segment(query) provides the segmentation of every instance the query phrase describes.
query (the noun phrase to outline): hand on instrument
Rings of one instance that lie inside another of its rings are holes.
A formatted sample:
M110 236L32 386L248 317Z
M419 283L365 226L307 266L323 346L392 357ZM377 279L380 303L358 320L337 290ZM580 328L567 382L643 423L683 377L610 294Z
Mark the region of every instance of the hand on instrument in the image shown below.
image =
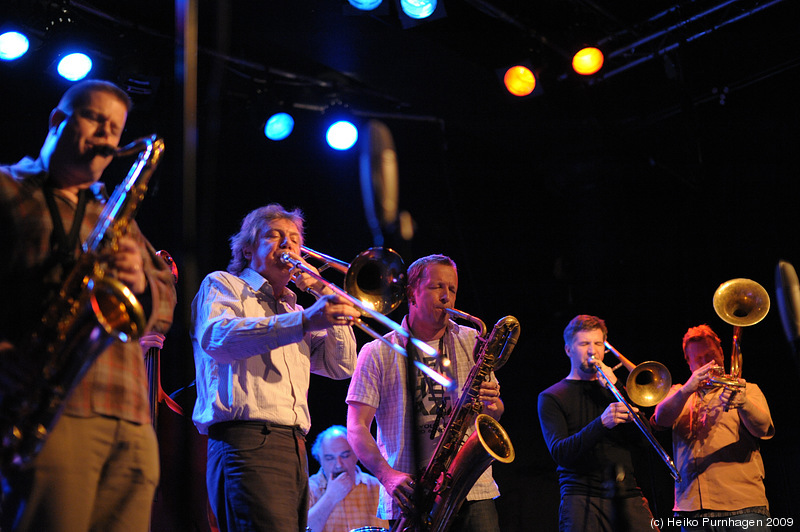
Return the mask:
M706 381L713 373L712 367L713 368L717 366L716 362L712 360L694 371L683 387L687 393L693 393L703 386Z
M336 503L342 501L350 492L354 488L355 484L354 480L347 471L343 471L334 478L328 481L326 490L326 494Z
M109 253L106 258L108 262L109 267L115 270L117 279L129 287L134 294L141 294L145 291L147 284L143 269L143 260L140 249L135 240L129 236L122 236L117 240L118 250L114 253Z
M612 428L618 425L618 424L631 422L633 418L631 414L622 402L616 402L608 405L608 406L601 416L602 423L607 428ZM638 413L638 408L632 406L634 412Z
M589 361L589 364L598 367L602 370L603 374L605 374L611 382L611 384L616 384L617 378L613 370L602 361L592 357ZM601 373L597 371L597 377L600 382L605 386L606 384Z
M303 291L307 291L310 289L319 294L324 295L334 293L326 285L317 279L297 268L293 268L291 272L291 279L298 288ZM300 261L303 265L313 272L319 274L318 269L311 265L301 255L287 249L282 252L287 253L292 259Z
M400 506L403 513L408 514L413 508L413 497L415 486L413 478L409 475L395 470L388 478L382 479L383 486L386 490Z
M141 336L139 339L140 346L145 354L150 348L155 348L162 349L164 344L165 335L161 333L153 331L150 331Z
M500 398L500 387L499 382L485 381L481 383L479 391L479 398L483 403L485 413L490 414L501 409L502 405Z
M351 325L355 319L360 317L360 311L345 298L337 295L326 295L317 300L310 308L303 310L303 322L305 331L321 330L336 325Z
M720 395L720 400L726 411L732 408L741 408L746 401L746 387L734 387L725 386L722 393ZM745 380L740 378L738 380L740 384L746 384Z

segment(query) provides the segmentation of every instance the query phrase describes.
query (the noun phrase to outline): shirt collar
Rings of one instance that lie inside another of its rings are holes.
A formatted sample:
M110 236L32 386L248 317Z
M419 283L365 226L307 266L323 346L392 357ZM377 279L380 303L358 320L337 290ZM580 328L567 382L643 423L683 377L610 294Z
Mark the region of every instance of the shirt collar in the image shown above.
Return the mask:
M47 174L42 159L34 159L26 156L11 167L14 175L19 178L30 178L35 176L39 176L44 180Z
M26 156L11 167L10 168L13 176L17 179L34 180L44 185L48 181L49 175L41 158L34 159ZM90 185L89 189L96 200L103 202L108 196L104 182L98 181Z
M445 330L444 336L448 337L454 334L457 335L460 327L460 325L455 322L451 319L448 319ZM402 320L401 327L406 331L411 331L408 323L408 315L405 315ZM403 336L396 333L397 339L398 344L404 347L407 345L407 339Z
M273 298L275 298L272 286L270 284L263 276L254 270L248 267L246 267L239 276L243 280L256 292L261 292ZM297 297L293 291L287 288L279 299L293 307L296 303Z

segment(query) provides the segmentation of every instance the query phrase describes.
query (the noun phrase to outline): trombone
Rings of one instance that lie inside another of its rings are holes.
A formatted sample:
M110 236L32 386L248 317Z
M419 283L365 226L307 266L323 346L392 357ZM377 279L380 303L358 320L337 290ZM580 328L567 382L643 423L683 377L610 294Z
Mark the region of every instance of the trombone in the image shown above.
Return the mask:
M637 397L636 403L642 406L652 406L661 401L667 394L671 385L671 377L665 366L657 362L646 362L635 366L609 343L604 341L606 348L613 353L630 372L627 382L632 401ZM634 412L633 407L598 365L595 365L596 370L602 377L605 385L618 401L622 403L628 411L633 421L666 464L673 479L677 482L681 482L681 476L672 459L658 442L655 437L639 416ZM591 360L596 362L595 356L591 356Z
M346 299L364 314L374 319L405 338L422 352L431 357L441 358L437 350L413 336L401 326L384 315L398 307L405 297L406 271L402 258L393 250L386 248L370 248L360 254L349 264L304 246L300 250L305 256L322 262L321 270L332 268L345 274L345 290L330 282L301 261L293 258L287 253L281 254L281 261L292 266L322 283L338 295ZM377 332L359 318L352 322L374 339L378 340L399 354L408 357L407 351L403 346L391 341ZM455 387L454 380L435 371L419 360L413 360L414 364L425 374L449 390ZM317 298L321 297L321 293L309 287L306 291Z

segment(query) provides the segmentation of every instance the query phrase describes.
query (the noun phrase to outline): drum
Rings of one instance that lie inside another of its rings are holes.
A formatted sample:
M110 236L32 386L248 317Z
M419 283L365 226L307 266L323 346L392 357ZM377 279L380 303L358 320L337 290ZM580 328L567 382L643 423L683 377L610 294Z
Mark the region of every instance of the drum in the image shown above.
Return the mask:
M369 526L364 526L366 527L361 527L354 529L353 529L349 532L390 532L386 529L381 527Z

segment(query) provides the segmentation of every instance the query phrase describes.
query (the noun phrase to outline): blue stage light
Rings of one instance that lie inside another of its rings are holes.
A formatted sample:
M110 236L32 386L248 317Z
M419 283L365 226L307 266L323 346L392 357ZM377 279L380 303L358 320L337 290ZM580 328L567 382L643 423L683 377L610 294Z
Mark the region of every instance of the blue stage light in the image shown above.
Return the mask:
M9 61L15 60L23 56L28 50L30 46L29 39L22 33L15 31L8 31L0 34L0 60Z
M294 120L291 115L284 112L280 112L272 115L267 121L264 128L264 133L267 138L274 141L279 141L285 139L292 133L294 126Z
M359 10L366 11L370 11L378 7L382 2L382 0L348 0L350 4L355 8Z
M437 0L401 0L400 2L402 11L409 17L415 19L423 19L431 16L436 9L437 5Z
M71 53L62 58L59 62L57 68L58 73L67 80L74 81L80 80L87 76L92 67L92 60L86 55L82 53Z
M332 124L328 129L326 133L326 141L331 148L342 151L350 149L356 142L358 138L358 129L350 122L343 119Z

